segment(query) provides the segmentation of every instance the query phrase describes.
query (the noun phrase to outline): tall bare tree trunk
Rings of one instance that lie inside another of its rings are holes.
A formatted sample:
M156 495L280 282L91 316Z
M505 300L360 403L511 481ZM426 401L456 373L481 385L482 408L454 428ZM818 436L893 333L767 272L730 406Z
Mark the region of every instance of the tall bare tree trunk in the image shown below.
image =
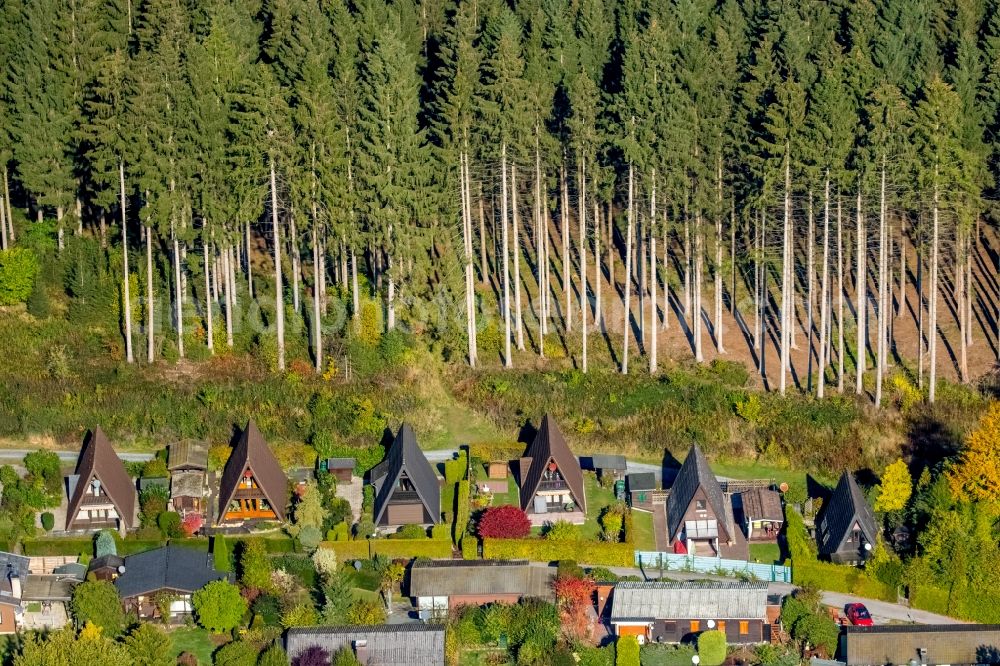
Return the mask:
M512 246L514 277L515 316L516 344L518 350L525 350L523 328L520 269L520 264L522 255L520 226L519 221L518 191L516 177L516 164L512 163L510 168L511 180L511 194L512 231L513 241Z
M723 227L722 223L723 215L722 176L721 156L718 163L717 178L718 208L716 215L715 297L715 334L717 354L726 354L723 341L723 322L722 318L723 308L723 286L722 269Z
M487 239L484 210L484 199L481 182L478 189L478 208L479 228L480 250L481 279L483 284L488 284L489 280L489 266L487 260Z
M560 171L560 179L562 202L561 210L562 214L561 224L562 230L562 267L565 304L564 312L567 332L572 331L571 286L571 276L569 228L570 223L568 186L566 169L564 165ZM565 158L563 161L565 166Z
M667 206L663 206L662 209L663 252L662 261L664 268L664 279L662 303L663 314L662 329L669 330L670 312L670 287L668 277L669 273L670 243L669 223Z
M886 332L887 318L886 314L887 296L887 230L885 191L885 157L883 156L880 180L879 242L879 263L878 268L879 280L877 330L878 338L876 348L877 359L876 370L875 406L881 407L882 386L886 363Z
M626 256L624 298L623 355L621 369L622 374L628 374L628 359L630 331L630 295L632 260L632 232L634 224L633 189L633 167L630 162L628 176L628 201L626 243Z
M915 239L916 279L917 318L918 338L918 388L923 388L924 372L926 353L928 349L925 331L925 322L924 313L925 309L924 298L924 255L925 251L923 233L921 229L919 239Z
M4 203L4 198L0 195L0 249L7 250L10 245L8 238L8 231L6 207Z
M248 297L252 300L254 297L253 281L252 274L251 244L250 224L248 220L245 224L246 263L246 267L248 288Z
M829 172L827 172L824 189L823 251L823 262L821 275L820 304L821 312L820 337L817 388L817 398L823 398L825 393L826 373L828 362L827 354L828 350L827 342L829 303L828 297L829 289L829 228L830 208L829 204L830 194Z
M595 304L594 311L595 325L599 330L603 324L602 295L602 283L603 279L601 267L601 230L602 228L596 194L592 197L593 203L594 247L595 279Z
M225 312L227 344L229 348L233 348L233 329L232 312L233 298L235 290L235 281L232 257L234 251L231 246L227 246L224 255L224 271L226 275L225 286Z
M63 221L64 213L63 208L60 206L56 208L56 215L58 228L57 235L57 247L60 254L64 249L64 234ZM39 222L41 219L42 214L41 209L39 209Z
M271 210L274 256L276 301L277 360L278 371L285 371L284 321L284 307L281 265L281 244L278 214L278 205L276 191L276 181L274 160L272 156L269 161L270 168Z
M845 346L844 327L844 296L844 254L842 216L842 200L840 190L838 185L837 204L837 279L838 301L837 325L838 345L838 368L837 372L838 382L838 392L843 394L844 388Z
M856 394L860 395L863 390L863 377L866 367L866 320L867 298L867 271L866 264L867 244L865 223L862 211L861 183L859 177L856 218L857 223L856 234L857 249L856 254L856 274L855 285L857 336L856 365Z
M899 288L899 293L895 315L898 316L904 312L907 304L906 285L907 281L906 276L906 215L900 216L900 237L899 241L900 261Z
M477 349L475 316L473 252L471 233L471 198L468 190L469 186L465 152L460 154L460 179L462 204L461 209L463 232L466 294L468 353L470 366L475 368L477 360Z
M655 169L652 169L650 178L652 186L651 191L649 228L649 237L650 249L649 254L650 266L649 270L650 278L650 338L649 361L649 370L651 374L656 374L658 362L657 355L657 301L656 236L655 230L656 212L656 178Z
M299 286L301 281L300 272L300 263L299 250L294 207L290 209L289 221L290 223L290 237L289 242L291 254L292 266L293 290L293 311L300 314L300 299Z
M504 303L503 307L505 334L504 341L504 363L507 368L512 368L511 345L511 323L510 300L509 265L508 215L507 169L506 142L501 147L502 185L501 199L502 237L503 271L503 295Z
M955 277L954 299L958 315L959 333L959 378L962 383L968 383L968 374L967 353L968 341L967 337L968 323L966 319L966 293L967 289L965 263L968 259L967 249L968 233L967 229L960 229L957 235L953 262Z
M762 225L763 211L754 215L753 241L754 291L753 297L754 301L754 317L753 344L755 349L762 349L762 336L763 300L761 285L763 271L761 237L762 239ZM760 355L758 353L757 365L758 372L762 372L763 368Z
M687 197L686 195L683 212L684 222L684 250L683 311L685 316L689 319L692 311L691 276L692 268L692 262L690 220Z
M759 290L757 300L759 308L759 345L758 349L759 369L763 385L767 386L766 361L767 333L769 306L766 263L764 261L764 234L766 227L765 211L760 211L757 245L758 243L757 260L759 271Z
M815 228L813 204L813 192L811 187L808 194L807 229L807 308L807 317L806 321L807 331L807 391L812 392L812 369L814 354L814 311L815 237ZM795 280L793 271L793 286ZM793 320L793 331L795 325Z
M207 340L207 346L210 353L214 355L214 328L210 279L209 248L210 242L206 240L203 245L203 252L205 276L205 287L206 291L205 298L205 304L206 308L205 313L206 318Z
M784 396L786 387L786 378L790 367L789 356L790 330L793 326L792 305L792 252L790 178L790 161L789 148L786 143L784 190L783 252L781 307L781 345L779 389L780 393Z
M579 257L581 327L582 339L582 372L587 373L587 347L588 339L587 322L588 296L587 292L586 255L586 157L581 155L580 174L580 187L578 207L579 227L578 247Z
M323 366L323 352L321 322L321 302L322 298L321 277L321 256L319 235L317 231L318 221L318 214L316 202L314 197L312 204L312 218L311 241L313 256L313 311L312 315L313 321L313 338L315 365L316 372L321 374Z
M540 232L540 240L542 247L543 257L541 261L540 271L541 275L540 290L543 296L540 300L542 315L540 325L540 355L543 359L545 355L544 346L545 337L548 333L548 324L550 313L551 284L549 272L550 264L550 223L548 206L543 203L542 208L542 228Z
M175 229L172 228L173 258L175 283L176 313L177 347L179 358L184 358L183 304L183 292L181 284L180 256L179 241Z
M394 261L392 254L387 254L386 260L387 264L387 280L388 284L387 289L387 330L391 331L395 329L395 281L395 277L396 269L393 265L398 265L398 261ZM390 223L389 228L389 235L391 240L392 232L392 226Z
M146 287L147 305L146 309L147 329L147 363L152 363L154 359L154 311L153 286L152 253L152 227L150 221L147 219L145 239L146 243ZM146 197L148 201L148 191Z
M4 192L4 200L3 204L6 208L6 214L7 224L9 225L8 234L8 242L12 245L16 242L12 211L7 167L5 166L3 170Z
M693 311L690 318L693 329L694 349L696 362L700 363L704 361L702 338L702 298L703 276L703 236L701 212L699 209L695 214L695 221L693 233L694 257Z
M606 204L606 212L605 217L607 225L607 260L609 276L609 285L613 293L616 289L615 274L615 253L616 251L614 237L614 227L612 203L609 200Z
M134 358L132 342L132 318L130 292L130 275L128 261L127 216L123 162L120 161L119 168L120 201L122 228L122 242L123 264L124 286L123 285L126 353L126 359L129 364L134 363Z
M928 399L932 404L935 400L936 388L937 328L937 313L939 284L938 280L939 264L939 212L938 169L936 165L935 169L934 188L933 211L932 242L930 264L930 296L928 309L929 329L929 380Z

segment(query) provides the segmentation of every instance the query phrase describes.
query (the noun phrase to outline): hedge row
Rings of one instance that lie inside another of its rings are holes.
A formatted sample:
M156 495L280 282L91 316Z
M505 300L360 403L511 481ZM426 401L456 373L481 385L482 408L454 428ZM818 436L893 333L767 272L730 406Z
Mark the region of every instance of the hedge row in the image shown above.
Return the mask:
M453 540L456 545L460 545L464 537L470 516L470 497L471 493L470 482L467 480L461 480L457 485L455 518L453 526Z
M333 549L339 560L367 559L376 553L391 558L413 558L417 557L438 558L450 558L452 554L452 546L448 540L417 539L375 539L370 541L362 540L342 542L321 542L320 547ZM371 548L369 552L369 543Z
M92 556L94 549L94 537L46 537L44 538L25 538L22 542L23 551L26 556L77 556L85 553ZM124 556L146 551L164 546L167 541L159 540L124 540L116 539L118 554Z
M571 559L583 564L628 567L634 566L634 549L632 544L624 543L598 542L586 540L554 541L536 538L516 539L501 539L485 538L483 542L483 559L524 559L547 562Z
M910 587L910 603L911 607L957 618L987 624L1000 623L1000 594L987 590L980 589L970 590L967 586L959 593L949 594L948 590L932 585L917 584Z
M793 582L800 586L808 584L820 589L851 594L867 598L883 600L895 603L897 599L896 590L889 586L868 576L864 571L855 567L824 562L799 557L792 560L792 572Z

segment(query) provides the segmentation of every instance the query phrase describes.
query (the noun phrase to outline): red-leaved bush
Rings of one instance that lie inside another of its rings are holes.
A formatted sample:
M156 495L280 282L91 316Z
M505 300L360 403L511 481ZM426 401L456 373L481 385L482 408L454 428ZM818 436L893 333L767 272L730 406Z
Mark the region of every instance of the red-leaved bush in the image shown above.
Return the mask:
M553 581L552 585L560 615L562 629L567 638L571 640L578 640L590 637L593 627L589 617L589 610L593 605L594 594L596 587L594 581L589 578L580 578L569 576L560 576Z
M197 513L188 513L182 521L181 526L184 531L186 536L190 537L199 531L203 525L203 516Z
M506 505L487 509L483 514L478 523L477 530L480 537L487 538L521 538L530 534L531 523L524 511L517 507Z

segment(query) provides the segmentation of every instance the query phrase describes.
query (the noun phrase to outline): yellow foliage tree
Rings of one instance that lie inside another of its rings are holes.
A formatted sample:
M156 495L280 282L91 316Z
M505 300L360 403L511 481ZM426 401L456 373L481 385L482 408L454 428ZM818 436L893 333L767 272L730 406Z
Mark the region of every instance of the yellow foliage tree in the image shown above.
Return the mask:
M1000 402L992 401L977 428L969 435L959 460L947 473L950 490L954 498L959 501L984 501L991 502L1000 499Z
M876 511L883 512L893 512L903 510L908 502L912 493L912 480L907 465L901 458L886 467L874 506Z

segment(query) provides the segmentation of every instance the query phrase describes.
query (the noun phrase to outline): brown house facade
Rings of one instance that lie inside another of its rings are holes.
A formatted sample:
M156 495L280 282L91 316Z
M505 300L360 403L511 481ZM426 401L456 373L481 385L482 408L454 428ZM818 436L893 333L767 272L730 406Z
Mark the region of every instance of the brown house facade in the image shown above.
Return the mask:
M732 497L724 493L699 446L693 444L671 488L666 507L668 536L671 549L678 553L746 560L749 553L746 537L734 518Z
M563 520L583 524L586 513L586 497L582 470L578 460L569 448L567 442L550 415L546 414L542 420L537 435L520 460L520 507L536 525L548 521Z
M404 423L399 430L383 461L370 471L370 479L375 488L374 521L378 527L395 527L410 524L427 525L440 523L441 519L440 498L440 484L434 471L418 445L414 431L408 424Z
M253 520L285 520L289 498L288 479L257 427L251 419L226 464L222 474L219 491L218 515L216 521L217 525L236 525Z
M728 644L753 644L770 641L770 625L767 620L767 584L762 582L703 583L697 582L624 582L616 584L611 596L610 622L617 636L635 636L641 644L650 642L677 643L695 641L700 632L714 629L725 633Z
M68 500L66 531L112 529L124 531L134 527L136 500L136 487L103 431L98 426L86 440L80 454L75 473L67 478Z

